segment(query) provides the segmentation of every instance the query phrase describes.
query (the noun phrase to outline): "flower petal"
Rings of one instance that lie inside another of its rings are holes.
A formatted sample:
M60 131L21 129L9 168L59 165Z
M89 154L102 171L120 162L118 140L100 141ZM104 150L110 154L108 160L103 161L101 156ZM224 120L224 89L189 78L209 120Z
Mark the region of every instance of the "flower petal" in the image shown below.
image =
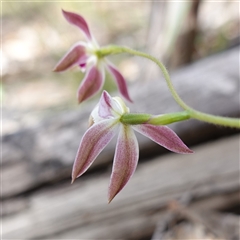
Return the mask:
M129 111L129 109L122 100L121 98L117 97L113 97L113 98L109 95L107 91L103 91L102 95L99 102L99 106L98 115L102 118L112 118L110 117L120 118L124 113L128 113Z
M112 172L110 182L109 188L108 197L109 202L111 202L114 197L120 192L127 183L135 171L138 162L139 154L139 149L137 140L135 135L133 131L130 126L122 125L121 123L121 129L119 133L116 149L114 159Z
M129 96L126 82L123 76L122 75L113 64L108 63L107 66L107 67L109 71L112 75L116 81L117 84L120 92L123 96L124 97L129 101L132 102L132 101Z
M104 73L103 69L99 70L96 66L94 66L90 68L90 69L87 73L80 86L78 90L78 102L80 103L96 94L103 86L104 80Z
M117 105L116 101L109 95L107 91L103 91L103 92L100 99L99 104L99 108L98 112L99 116L103 118L116 117L120 117L120 112L118 113L119 109L118 111L119 107Z
M176 133L166 126L156 126L148 124L142 124L140 125L136 125L132 126L135 130L149 138L155 142L171 151L178 153L184 153L184 154L188 153L192 153L192 150L189 149L176 134Z
M58 62L53 71L58 72L64 71L75 65L84 64L86 61L88 57L86 53L86 48L84 44L82 43L77 43L68 51L62 59Z
M111 117L113 116L112 112L112 108L113 102L111 96L107 93L109 92L104 91L103 92L100 99L99 104L99 116L103 118Z
M72 174L72 181L73 181L78 177L82 175L91 165L100 153L102 151L115 135L118 128L118 121L114 120L110 120L108 119L95 124L87 130L82 139L77 153L73 167Z
M68 22L80 28L86 36L87 38L87 39L91 40L92 38L88 25L84 18L80 15L75 13L69 12L62 10L64 16Z

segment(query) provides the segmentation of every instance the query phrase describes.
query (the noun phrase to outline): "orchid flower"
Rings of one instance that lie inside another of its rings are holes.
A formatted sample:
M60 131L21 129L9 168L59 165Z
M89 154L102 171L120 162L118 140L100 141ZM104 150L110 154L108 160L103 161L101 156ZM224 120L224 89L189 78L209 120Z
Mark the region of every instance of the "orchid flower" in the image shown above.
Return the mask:
M126 82L124 78L114 65L105 58L98 55L96 51L100 49L96 41L92 35L87 24L87 23L83 17L75 13L69 12L62 10L63 14L66 19L69 23L74 25L78 27L84 34L87 39L87 42L80 41L73 45L70 49L65 55L58 63L54 69L57 72L61 72L66 70L74 66L79 66L82 71L86 71L85 77L79 87L77 95L79 104L80 103L93 96L99 92L103 86L105 78L105 74L104 67L109 71L116 81L118 87L120 92L128 101L132 102L129 96Z
M119 131L110 182L108 196L109 202L120 192L127 183L135 171L139 157L139 149L137 140L133 130L135 130L149 138L160 145L176 153L193 153L171 129L166 126L156 126L147 123L130 125L122 122L124 114L129 114L129 108L126 106L121 98L117 97L112 98L106 91L104 91L99 102L90 115L91 125L82 138L73 167L72 176L72 181L83 174L91 165L100 153L117 133Z

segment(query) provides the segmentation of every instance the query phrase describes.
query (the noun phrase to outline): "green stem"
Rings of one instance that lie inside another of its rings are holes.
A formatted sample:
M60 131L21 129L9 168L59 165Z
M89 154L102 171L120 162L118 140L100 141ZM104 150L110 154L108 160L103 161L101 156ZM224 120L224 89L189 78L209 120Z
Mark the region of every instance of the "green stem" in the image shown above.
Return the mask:
M127 113L123 114L120 120L123 124L134 125L141 124L145 124L145 123L153 125L165 125L170 124L176 122L183 121L189 119L190 117L189 113L186 111L181 111L183 112L170 113L158 115L152 115L143 113Z
M190 116L195 119L203 121L214 124L229 127L240 128L240 119L238 118L233 118L218 116L204 113L191 109L192 110L188 111Z
M172 123L186 120L190 118L188 111L183 111L181 112L171 113L158 115L152 116L152 117L147 123L154 125L165 125L170 124Z
M190 107L186 105L183 101L179 96L175 90L173 86L169 75L167 70L163 64L154 57L145 53L131 49L127 47L117 46L113 45L115 46L110 46L103 48L100 49L101 53L97 55L101 55L103 57L107 55L123 53L128 53L134 55L135 55L149 59L157 64L160 68L163 74L169 89L171 92L175 100L183 109L188 110L190 109Z
M108 46L100 49L95 53L100 57L104 57L108 55L118 54L123 53L127 53L135 55L149 59L158 65L161 70L166 81L168 87L172 95L175 100L183 109L187 111L191 118L197 119L203 121L219 125L231 127L240 128L240 119L236 118L230 118L226 117L216 116L210 114L206 114L195 110L186 104L180 97L176 91L171 81L170 76L167 70L163 64L158 60L154 57L145 53L128 48L129 47L118 46L112 45L114 46Z
M148 114L134 113L127 113L123 114L120 120L123 124L134 125L146 123L151 119L152 115Z

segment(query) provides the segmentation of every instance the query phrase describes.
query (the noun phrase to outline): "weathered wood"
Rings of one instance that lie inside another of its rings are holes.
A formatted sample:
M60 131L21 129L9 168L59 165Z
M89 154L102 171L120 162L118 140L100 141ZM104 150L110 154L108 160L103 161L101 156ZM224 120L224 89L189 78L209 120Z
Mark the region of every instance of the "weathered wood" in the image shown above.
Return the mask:
M239 204L239 192L231 194L218 196L214 196L206 199L202 199L198 200L190 206L185 206L178 202L174 201L170 202L169 207L169 213L166 219L162 219L159 221L152 237L152 240L191 239L239 239L239 216L235 215L231 213L224 214L219 212L220 208L225 208L231 206L235 204ZM213 209L217 210L219 211L213 211Z
M91 103L84 104L77 110L72 110L59 114L31 129L24 129L18 133L3 136L2 141L2 197L6 198L17 195L48 183L69 178L73 161L81 138L87 127L88 117L95 103ZM239 68L238 64L239 60L239 47L200 61L191 65L172 74L172 78L177 90L187 103L196 108L205 112L227 116L235 116L239 115ZM175 103L168 91L164 80L160 78L149 82L144 82L140 80L138 84L131 86L130 91L135 102L135 106L130 106L133 111L142 112L146 112L155 114L179 111L180 107ZM183 139L188 144L192 145L207 140L221 136L234 130L216 127L212 125L204 124L193 120L187 122L172 124L171 126ZM145 137L138 135L140 146L140 158L157 155L165 150ZM115 142L113 141L98 158L91 168L90 171L98 166L106 164L112 160Z
M224 196L229 193L238 191L239 185L239 136L234 136L193 148L195 154L185 155L169 154L138 165L136 172L127 186L113 201L109 206L107 202L107 189L110 173L98 174L93 177L87 176L79 179L72 185L65 183L59 184L52 188L48 188L29 195L26 208L3 218L3 239L10 239L20 238L25 239L137 239L151 235L158 221L164 218L168 213L166 206L172 199L180 199L186 195L190 195L194 199L199 199L195 206L201 210L201 199L206 203L206 198L222 194L219 201L215 201L216 205L211 204L205 204L205 210L209 211L223 206Z

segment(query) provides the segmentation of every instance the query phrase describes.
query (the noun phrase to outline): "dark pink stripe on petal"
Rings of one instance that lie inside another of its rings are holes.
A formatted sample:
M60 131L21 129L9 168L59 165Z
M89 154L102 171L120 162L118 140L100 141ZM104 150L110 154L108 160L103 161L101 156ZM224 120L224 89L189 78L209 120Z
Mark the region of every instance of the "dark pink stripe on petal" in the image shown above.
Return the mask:
M82 139L77 153L73 167L72 174L72 179L73 181L78 177L82 175L91 165L100 153L106 146L109 143L116 133L118 128L118 124L117 124L116 120L111 120L107 119L95 124L87 130Z
M62 10L64 16L68 22L80 28L89 40L93 39L92 38L88 25L84 18L80 15L75 13L69 12Z
M114 159L112 172L110 182L109 188L108 197L109 202L111 202L114 197L120 192L127 183L135 171L138 162L139 156L139 149L137 140L135 135L133 131L130 126L122 125L121 124L121 129L119 133L116 149Z
M192 150L189 149L176 134L176 133L166 126L155 126L148 124L144 124L140 125L135 125L133 126L134 130L135 130L149 138L155 142L171 151L178 153L184 153L184 154L188 153L192 153Z
M93 66L87 73L80 86L78 90L78 102L80 103L91 97L97 93L103 87L104 79L104 70L100 71L97 67Z
M116 81L117 84L120 92L123 96L126 99L131 102L132 102L132 101L129 96L126 82L124 78L120 72L118 71L116 67L111 64L107 64L107 67L109 71L112 75Z
M79 62L84 61L86 61L87 57L86 53L86 49L85 46L79 44L74 46L73 46L65 55L58 63L55 67L53 71L58 72L64 71L75 65L79 64Z

